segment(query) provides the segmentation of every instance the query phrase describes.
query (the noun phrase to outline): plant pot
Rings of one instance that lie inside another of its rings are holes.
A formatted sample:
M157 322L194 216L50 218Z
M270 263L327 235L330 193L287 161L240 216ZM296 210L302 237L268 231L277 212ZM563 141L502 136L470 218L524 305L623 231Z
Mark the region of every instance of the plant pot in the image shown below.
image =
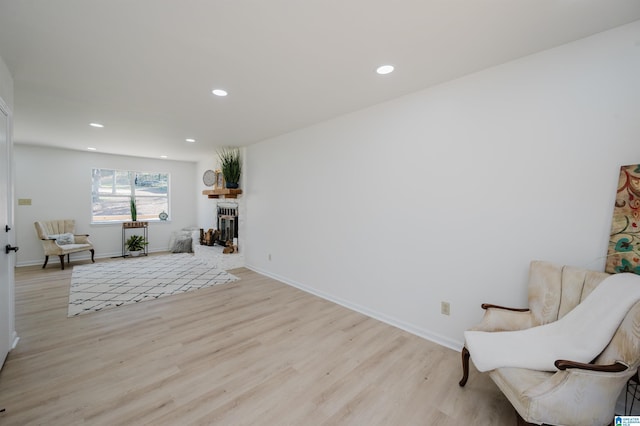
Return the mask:
M239 186L240 185L236 182L237 183L231 182L226 182L226 188L229 189L237 189Z
M130 249L129 254L131 257L136 257L140 256L141 252L142 251L135 250L131 250Z

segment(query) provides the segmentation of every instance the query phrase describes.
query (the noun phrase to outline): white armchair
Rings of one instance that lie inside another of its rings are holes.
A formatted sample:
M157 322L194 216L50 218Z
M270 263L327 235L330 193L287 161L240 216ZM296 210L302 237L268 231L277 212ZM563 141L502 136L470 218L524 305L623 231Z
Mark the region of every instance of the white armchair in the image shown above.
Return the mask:
M44 251L45 257L43 268L47 265L50 255L54 255L59 256L62 271L64 268L64 256L67 255L67 262L70 263L70 254L76 252L87 251L91 251L91 261L94 262L94 249L92 244L88 238L89 234L75 234L75 221L70 219L63 220L39 221L34 223L37 234L42 243Z
M640 301L631 308L606 348L592 362L587 364L558 359L555 363L557 371L551 372L509 367L499 368L489 371L489 375L517 411L518 425L607 425L612 422L617 398L630 377L636 373L640 364ZM578 305L609 275L604 273L538 261L531 262L529 277L529 309L515 309L484 304L485 313L483 319L471 330L488 331L502 331L521 330L557 321ZM462 351L463 377L459 384L463 387L467 382L469 370L469 353L465 346Z

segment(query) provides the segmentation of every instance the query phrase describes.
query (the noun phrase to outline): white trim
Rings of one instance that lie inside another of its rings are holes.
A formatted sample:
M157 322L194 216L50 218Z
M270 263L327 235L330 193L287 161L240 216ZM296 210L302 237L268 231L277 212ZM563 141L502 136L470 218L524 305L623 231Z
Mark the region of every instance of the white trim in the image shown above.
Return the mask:
M12 341L11 350L15 349L20 339L16 332L14 331L12 334Z
M289 279L251 265L244 265L248 269L304 291L347 308L383 322L440 345L459 352L463 346L463 342L449 338L405 322L393 317L334 296Z
M118 252L95 254L93 259L122 258L122 252L120 251ZM44 264L44 256L42 259L25 261L17 263L15 267L22 267L40 265ZM72 261L73 262L77 260L90 260L91 258L89 251L84 251L82 252L73 253L74 257ZM47 268L49 268L49 265L60 265L59 257L55 255L51 255L47 264ZM170 248L168 246L167 248L155 249L149 249L148 253L170 252Z
M13 118L12 111L2 98L0 98L0 114L5 114L7 123L6 132L6 163L7 168L6 172L7 196L7 223L1 225L6 225L11 227L13 232L8 234L8 243L15 246L16 245L15 212L14 208L15 190L14 184L15 176L15 171L13 153ZM8 287L8 312L10 343L9 351L15 348L19 340L15 325L15 275L16 255L9 256ZM2 363L0 363L0 368L2 367Z
M11 110L1 97L0 100L0 114L6 116L6 177L7 215L6 222L1 225L11 226L13 232L7 234L7 243L15 246L16 241L14 201L15 197L14 180L15 172L13 154L13 118ZM8 324L6 324L9 330L10 343L9 352L15 348L19 339L17 335L15 324L15 270L16 258L15 254L8 257L8 263L7 283L8 289ZM2 362L0 362L0 369L2 366ZM7 354L2 354L3 357Z

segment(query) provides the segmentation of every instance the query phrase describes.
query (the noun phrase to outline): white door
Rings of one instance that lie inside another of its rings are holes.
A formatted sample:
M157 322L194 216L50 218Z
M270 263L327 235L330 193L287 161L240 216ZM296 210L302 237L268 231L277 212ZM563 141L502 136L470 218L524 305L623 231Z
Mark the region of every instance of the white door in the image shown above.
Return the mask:
M13 227L12 165L11 156L10 125L10 117L8 109L0 98L0 369L3 364L15 338L14 323L14 278L15 252L6 250L7 246L11 246L15 243Z

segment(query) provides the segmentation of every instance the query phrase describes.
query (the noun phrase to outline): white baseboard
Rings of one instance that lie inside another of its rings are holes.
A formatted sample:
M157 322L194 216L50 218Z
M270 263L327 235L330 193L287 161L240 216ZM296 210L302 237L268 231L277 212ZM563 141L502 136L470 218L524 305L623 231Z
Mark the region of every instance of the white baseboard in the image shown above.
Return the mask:
M449 338L398 319L385 314L331 295L281 276L251 265L246 265L245 267L256 272L297 288L301 290L345 307L403 330L420 337L456 351L460 351L463 346L463 342Z
M18 333L14 331L12 334L12 337L11 342L12 340L11 350L15 349L20 339L17 334Z
M94 259L100 259L122 257L122 251L106 253L95 253ZM20 267L38 265L42 265L44 262L44 256L42 259L21 261L16 263L16 267ZM90 260L91 256L89 252L85 251L86 252L71 253L75 255L71 257L72 262L76 260ZM59 256L50 256L47 264L47 268L53 264L60 265ZM148 253L168 252L169 248L168 247L163 249L150 249Z

